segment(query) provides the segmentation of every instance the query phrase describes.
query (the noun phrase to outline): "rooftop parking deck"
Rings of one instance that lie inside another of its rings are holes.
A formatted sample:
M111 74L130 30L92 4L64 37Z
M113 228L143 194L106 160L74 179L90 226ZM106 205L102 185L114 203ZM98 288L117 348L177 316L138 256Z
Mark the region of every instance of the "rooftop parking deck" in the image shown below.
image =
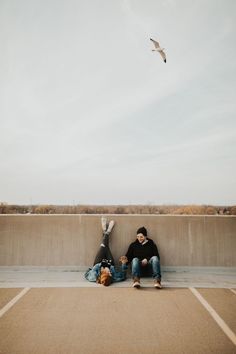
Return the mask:
M46 284L41 282L42 287L32 288L21 288L17 287L0 289L0 352L4 354L65 354L85 354L89 353L104 354L128 354L132 353L151 354L235 354L236 350L236 288L232 289L191 287L165 287L161 290L153 289L151 280L147 279L144 283L144 287L139 290L131 288L114 286L106 287L95 284L78 287L74 282L67 282L67 287L61 283L62 287L45 287ZM128 280L126 286L131 286Z
M191 217L175 216L135 215L108 216L117 222L111 238L111 248L116 260L124 253L129 243L134 239L137 227L146 225L150 236L157 243L161 256L163 290L154 289L152 278L141 278L141 290L133 289L130 274L125 282L115 283L108 287L88 282L84 277L85 270L92 265L94 256L101 239L100 216L76 215L54 215L50 216L34 215L0 215L0 228L1 253L0 262L0 354L7 354L133 354L236 354L236 342L236 218L220 216L195 216Z

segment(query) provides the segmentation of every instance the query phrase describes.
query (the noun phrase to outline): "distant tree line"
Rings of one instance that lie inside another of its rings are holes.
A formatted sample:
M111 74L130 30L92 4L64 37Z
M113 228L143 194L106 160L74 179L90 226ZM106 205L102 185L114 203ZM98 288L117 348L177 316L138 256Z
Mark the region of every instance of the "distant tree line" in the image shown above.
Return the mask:
M108 205L44 205L12 205L2 202L0 205L0 214L154 214L159 215L157 214L192 215L236 215L236 206L223 206L201 205Z

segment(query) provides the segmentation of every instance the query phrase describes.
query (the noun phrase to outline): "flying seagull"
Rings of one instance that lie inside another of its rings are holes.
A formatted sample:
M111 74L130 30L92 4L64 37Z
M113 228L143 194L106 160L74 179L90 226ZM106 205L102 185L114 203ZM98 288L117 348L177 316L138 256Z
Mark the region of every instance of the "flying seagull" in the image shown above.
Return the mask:
M150 39L153 43L155 47L156 48L151 50L154 51L155 51L159 52L165 63L166 63L166 56L164 52L164 48L161 48L159 44L160 43L156 41L151 38Z

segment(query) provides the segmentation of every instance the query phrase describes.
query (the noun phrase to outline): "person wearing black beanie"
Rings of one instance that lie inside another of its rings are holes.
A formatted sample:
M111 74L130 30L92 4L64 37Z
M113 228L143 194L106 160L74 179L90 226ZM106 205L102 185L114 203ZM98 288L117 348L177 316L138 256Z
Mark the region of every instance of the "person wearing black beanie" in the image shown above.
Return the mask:
M133 280L133 287L140 288L140 276L152 276L154 279L154 287L158 289L162 289L161 283L161 279L160 258L159 254L158 249L154 241L147 236L147 229L143 226L137 229L137 237L135 241L130 244L128 250L126 254L128 261L131 265L131 269Z
M146 237L147 237L147 229L143 226L141 227L137 230L137 235L141 233Z

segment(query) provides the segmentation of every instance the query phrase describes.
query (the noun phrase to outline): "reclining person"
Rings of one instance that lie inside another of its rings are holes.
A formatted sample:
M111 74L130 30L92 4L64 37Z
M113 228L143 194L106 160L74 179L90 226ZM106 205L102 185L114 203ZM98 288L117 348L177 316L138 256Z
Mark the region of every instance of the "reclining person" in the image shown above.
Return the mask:
M114 226L115 222L111 220L108 225L106 218L101 219L103 234L103 238L98 251L95 257L94 263L93 267L88 269L85 274L86 279L91 282L96 282L105 286L109 286L111 283L116 282L122 281L126 279L127 266L126 264L128 260L126 256L120 257L121 268L119 271L115 269L113 256L109 247L109 237Z

